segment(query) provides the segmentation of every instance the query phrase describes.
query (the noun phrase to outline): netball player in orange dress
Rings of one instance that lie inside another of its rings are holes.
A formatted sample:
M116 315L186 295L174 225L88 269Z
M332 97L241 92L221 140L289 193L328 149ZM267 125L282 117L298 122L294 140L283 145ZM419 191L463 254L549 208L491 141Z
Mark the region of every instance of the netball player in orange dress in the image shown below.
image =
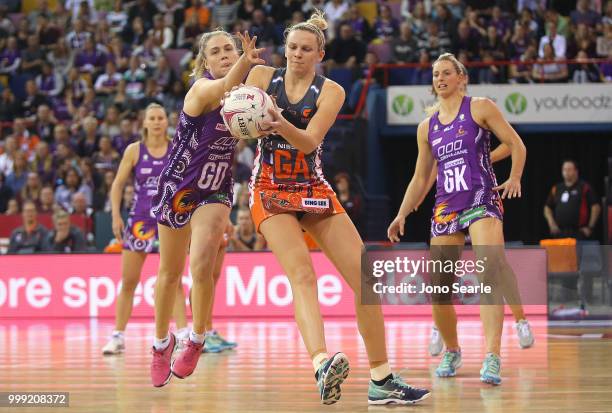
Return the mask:
M271 110L272 121L263 126L272 128L273 133L259 141L250 187L250 205L254 223L279 261L289 279L293 293L295 316L302 338L311 357L322 403L331 405L340 399L340 385L349 373L348 361L343 352L328 356L323 325L317 295L317 280L302 230L308 232L343 276L355 294L358 327L364 341L370 364L369 403L374 404L396 403L401 404L415 403L429 396L429 391L410 387L398 376L391 373L386 352L384 321L380 305L361 305L361 252L363 244L357 231L322 174L321 157L322 141L333 124L345 98L344 90L335 82L316 74L315 68L324 56L324 39L325 20L318 11L307 22L294 25L286 30L286 49L287 67L279 69L261 66L254 66L245 83L261 88L274 97L280 110Z

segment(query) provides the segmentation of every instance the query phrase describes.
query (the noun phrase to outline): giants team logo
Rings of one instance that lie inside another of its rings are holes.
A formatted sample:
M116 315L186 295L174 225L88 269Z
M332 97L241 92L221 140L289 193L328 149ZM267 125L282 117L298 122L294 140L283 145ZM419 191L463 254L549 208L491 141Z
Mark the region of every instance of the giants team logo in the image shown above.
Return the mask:
M183 189L176 194L173 199L172 206L173 211L177 214L183 214L191 212L196 206L196 203L192 198L194 191L190 189Z
M309 106L305 106L302 111L301 116L303 119L307 119L311 116L313 109Z
M150 239L154 237L156 233L155 229L153 228L146 230L144 221L137 221L133 226L132 231L132 235L137 239L145 241Z

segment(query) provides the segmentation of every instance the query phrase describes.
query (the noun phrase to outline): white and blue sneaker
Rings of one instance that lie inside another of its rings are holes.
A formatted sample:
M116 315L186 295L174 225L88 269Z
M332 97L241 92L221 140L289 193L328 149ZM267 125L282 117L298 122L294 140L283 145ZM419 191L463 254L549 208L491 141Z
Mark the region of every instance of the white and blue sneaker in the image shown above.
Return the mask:
M487 353L485 360L484 360L482 369L480 371L480 379L482 382L494 385L499 385L502 381L500 376L501 362L500 357L492 353Z
M397 404L404 405L417 403L429 397L431 394L429 390L415 388L405 383L399 375L393 374L392 378L388 379L383 385L377 385L370 379L368 393L368 403L372 405L378 405Z
M340 386L347 377L349 372L349 363L347 357L343 353L338 352L321 364L315 375L320 396L321 402L324 404L332 404L338 402L341 396L341 390Z
M533 346L535 339L529 323L527 320L523 319L517 322L515 326L517 331L517 333L519 340L519 344L522 349L525 349Z
M446 351L443 356L441 361L435 372L438 377L454 377L456 374L456 370L462 366L462 359L460 351Z
M431 356L437 356L441 353L444 348L444 344L440 333L438 329L434 326L432 329L430 341L429 346L429 351Z
M216 330L212 330L214 331L206 333L205 344L203 348L203 353L218 353L222 352L226 350L231 350L237 347L237 343L228 341L223 338Z
M218 338L224 351L227 350L231 350L235 349L238 345L236 342L232 342L227 340L223 337L215 330L214 329L212 334Z

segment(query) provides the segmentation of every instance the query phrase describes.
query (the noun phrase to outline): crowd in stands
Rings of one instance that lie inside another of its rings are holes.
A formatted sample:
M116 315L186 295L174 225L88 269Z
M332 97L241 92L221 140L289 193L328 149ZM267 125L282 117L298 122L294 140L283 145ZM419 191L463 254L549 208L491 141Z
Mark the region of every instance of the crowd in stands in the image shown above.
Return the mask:
M528 82L612 82L612 0L495 0L403 0L395 2L351 2L344 0L239 0L139 0L128 2L117 0L38 0L30 12L20 0L0 1L0 214L17 215L33 204L39 213L53 214L60 210L73 214L87 214L111 210L108 195L120 157L128 144L139 139L143 109L153 101L162 104L168 112L171 135L175 129L201 33L220 27L232 32L248 30L266 50L266 58L273 66L283 66L283 33L287 25L304 21L315 7L324 10L328 20L326 55L320 70L329 74L338 69L350 69L352 83L364 77L370 64L381 62L424 64L412 72L408 83L427 84L431 83L431 62L444 52L452 51L464 62L489 62L485 67L470 67L470 83ZM245 207L246 187L254 157L252 144L239 144L234 171L237 210ZM127 185L122 208L129 209L133 198L133 187ZM508 67L494 62L514 60ZM577 63L566 64L563 59L575 59ZM608 59L593 64L591 58ZM91 242L91 234L85 234L87 242Z

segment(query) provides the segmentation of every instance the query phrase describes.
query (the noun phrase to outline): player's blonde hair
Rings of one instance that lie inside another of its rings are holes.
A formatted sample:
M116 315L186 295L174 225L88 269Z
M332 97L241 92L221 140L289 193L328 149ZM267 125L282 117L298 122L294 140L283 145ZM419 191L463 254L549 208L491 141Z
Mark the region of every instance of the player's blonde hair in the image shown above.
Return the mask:
M465 94L467 90L468 74L467 70L464 64L459 61L452 53L443 53L433 62L432 67L432 71L434 65L439 62L444 61L448 61L452 63L457 73L457 74L464 75L466 80L466 84L462 92ZM435 112L439 111L440 105L439 101L436 99L436 102L432 105L425 108L425 113L429 116L433 115ZM432 84L431 89L431 93L437 98L437 93Z
M220 28L214 30L207 33L202 34L199 41L199 48L195 63L194 68L190 76L196 79L201 78L205 70L206 60L205 50L208 43L213 37L221 35L230 38L236 49L238 49L236 45L236 40L231 34Z
M327 22L325 19L323 11L316 9L315 10L309 19L305 22L301 22L293 25L284 30L285 43L290 33L296 30L302 30L307 31L312 33L317 37L318 51L324 50L325 44L325 39L324 30L326 30L328 26Z

